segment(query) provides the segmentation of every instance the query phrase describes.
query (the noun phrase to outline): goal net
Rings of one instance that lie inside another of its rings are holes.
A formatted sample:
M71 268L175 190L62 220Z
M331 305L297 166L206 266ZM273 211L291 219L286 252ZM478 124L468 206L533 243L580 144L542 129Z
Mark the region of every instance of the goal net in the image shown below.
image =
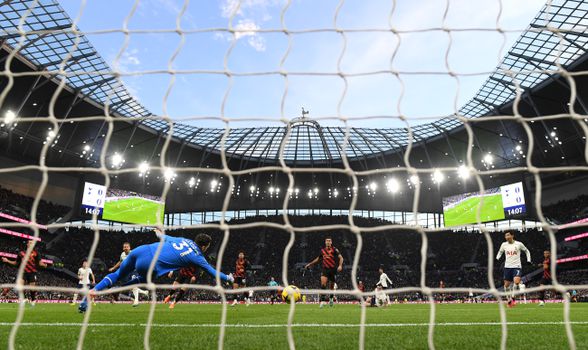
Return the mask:
M62 329L76 336L73 343L81 350L98 327L120 332L141 327L144 348L164 347L159 330L195 331L207 347L231 348L234 328L261 334L247 341L255 348L268 347L262 333L285 338L290 349L316 346L299 331L313 328L316 336L361 349L382 346L383 328L409 340L411 336L400 329L418 329L420 341L405 340L404 347L456 346L451 328L476 326L491 331L493 342L480 344L505 349L515 336L513 327L549 327L562 336L557 346L579 348L588 341L573 331L586 326L572 304L585 298L585 228L588 204L584 174L588 160L585 90L588 3L581 1L370 1L223 0L219 2L140 0L125 2L108 1L0 0L0 140L5 150L0 171L0 240L2 300L19 303L0 324L8 348L31 347L24 335ZM24 301L48 303L87 297L94 285L118 269L132 249L155 243L148 269L138 268L124 281L97 292L82 318L51 315L50 309L30 309ZM193 239L202 232L213 239L207 252L200 246L180 253L199 253L219 271L231 275L229 283L200 271L167 274L180 268L164 262L168 236ZM210 317L170 319L163 315L162 299L177 296L184 288L188 303L215 305ZM126 309L104 306L115 294L116 303L132 302L137 287L148 292L146 317L120 322L103 313L126 314ZM531 320L509 315L512 303L552 303L559 308ZM233 312L231 305L280 303L296 299L274 317L267 309L249 319ZM488 317L466 319L443 305L452 304L493 304ZM500 248L508 231L527 248ZM324 316L318 308L344 308L350 315ZM390 310L386 316L371 314L372 305ZM324 241L333 240L334 252ZM345 336L332 335L343 328Z

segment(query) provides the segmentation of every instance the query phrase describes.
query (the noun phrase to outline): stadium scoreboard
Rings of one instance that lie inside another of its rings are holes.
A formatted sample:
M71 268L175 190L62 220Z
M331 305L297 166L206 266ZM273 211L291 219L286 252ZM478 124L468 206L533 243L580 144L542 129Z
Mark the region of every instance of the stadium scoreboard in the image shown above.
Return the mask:
M85 182L83 195L82 198L82 208L84 214L93 215L95 214L99 216L101 215L104 207L106 196L106 188L105 186L92 183L88 182Z
M500 187L500 191L502 196L502 201L505 218L508 218L526 213L526 208L522 182L506 185Z

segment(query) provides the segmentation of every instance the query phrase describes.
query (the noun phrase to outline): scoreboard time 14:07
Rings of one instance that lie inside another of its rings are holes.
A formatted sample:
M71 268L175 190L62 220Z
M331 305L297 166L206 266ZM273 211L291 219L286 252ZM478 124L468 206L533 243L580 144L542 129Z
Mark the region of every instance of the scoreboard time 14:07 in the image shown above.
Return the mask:
M86 182L84 187L84 191L82 199L82 206L84 214L93 215L101 215L104 206L106 195L106 187L102 185Z

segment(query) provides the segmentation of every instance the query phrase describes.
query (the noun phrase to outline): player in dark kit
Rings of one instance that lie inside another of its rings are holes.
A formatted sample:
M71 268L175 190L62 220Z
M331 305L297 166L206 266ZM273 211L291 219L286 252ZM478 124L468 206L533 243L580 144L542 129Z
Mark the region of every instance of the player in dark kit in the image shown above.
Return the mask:
M173 283L174 286L184 284L194 284L197 279L197 275L201 276L203 272L198 273L199 269L195 266L189 266L179 270L175 279ZM175 288L171 290L164 300L164 303L168 303L175 295L174 299L169 306L170 309L174 309L176 303L182 300L188 288L184 287L179 289L179 291ZM173 278L173 271L168 274L168 277ZM176 292L178 292L176 296Z
M363 282L361 281L359 281L358 284L358 288L361 293L364 293L365 291L365 286ZM360 298L360 304L361 306L364 302L365 304L365 299L362 295Z
M439 298L441 303L445 302L445 295L442 291L439 295ZM445 282L442 280L440 280L439 284L439 288L441 289L445 289Z
M37 250L33 249L26 263L24 271L23 280L19 282L25 285L35 286L37 282L37 272L39 267L46 268L47 264L41 261L41 257ZM22 262L26 255L26 250L22 250L18 253L17 260L10 260L4 257L2 258L2 262L6 263L13 266L18 267ZM29 296L32 307L35 305L36 297L36 291L29 291ZM32 240L27 241L27 248L28 248L36 243Z
M245 254L241 251L238 255L238 259L236 261L234 277L233 288L234 289L246 287L246 272L251 266L250 262L245 258ZM246 291L241 295L245 300L247 305L251 304L250 303L249 295ZM231 306L235 306L239 301L239 297L237 294Z
M332 238L328 237L325 240L325 247L321 249L320 254L312 261L305 266L306 269L322 261L321 285L321 289L327 289L333 290L336 282L336 276L337 272L341 272L344 260L338 249L332 246ZM325 294L320 294L320 307L322 308L325 304L327 297ZM332 293L329 297L329 305L333 306L334 295Z
M195 266L191 266L189 267L180 269L177 273L177 275L173 283L174 285L187 284L195 284L197 280L202 278L204 274L204 271ZM176 303L182 300L184 296L188 289L189 288L185 287L177 291L177 288L172 289L169 294L164 300L164 303L171 301L175 293L178 292L169 307L170 309L174 309ZM215 265L215 258L210 256L209 255L206 259L211 265ZM174 272L170 272L168 275L169 278L173 278Z
M546 250L542 253L544 254L544 259L543 263L538 265L539 267L543 267L543 275L541 280L540 283L541 286L546 285L551 285L552 283L552 278L550 270L550 251ZM541 290L540 293L540 301L539 306L544 306L545 302L545 290Z

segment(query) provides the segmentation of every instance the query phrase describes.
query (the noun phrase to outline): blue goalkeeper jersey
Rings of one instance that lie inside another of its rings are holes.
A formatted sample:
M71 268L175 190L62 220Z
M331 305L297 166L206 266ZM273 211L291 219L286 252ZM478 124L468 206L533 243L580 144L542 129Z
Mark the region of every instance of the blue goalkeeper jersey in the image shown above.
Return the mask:
M158 277L184 267L197 266L201 268L213 277L216 276L217 271L206 260L197 244L193 241L189 239L181 237L166 236L155 267L155 272ZM157 248L160 243L154 243L148 245L152 254L155 255ZM228 276L221 272L219 274L222 281L228 281Z

